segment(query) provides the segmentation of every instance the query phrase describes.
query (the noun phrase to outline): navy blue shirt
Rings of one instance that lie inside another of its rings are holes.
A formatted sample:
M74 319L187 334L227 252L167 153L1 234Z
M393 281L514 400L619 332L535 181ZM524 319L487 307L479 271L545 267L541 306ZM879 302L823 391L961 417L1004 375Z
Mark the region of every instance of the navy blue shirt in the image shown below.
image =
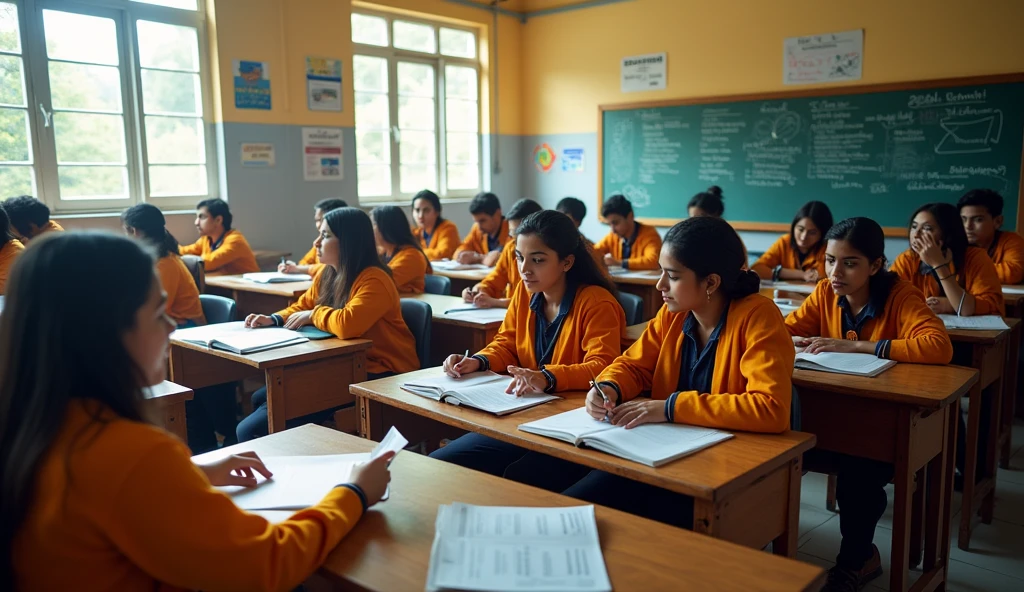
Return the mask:
M488 251L495 251L500 250L502 246L499 239L499 235L501 230L501 227L504 223L504 216L494 236L488 234L487 237Z
M690 391L696 391L700 393L710 393L719 337L727 321L728 308L727 304L718 323L712 332L702 350L698 353L698 334L699 326L696 318L691 312L684 323L683 328L684 335L677 391L666 400L665 412L669 422L674 421L674 411L675 401L679 392Z
M538 292L531 297L530 308L535 314L536 339L534 345L538 366L542 367L551 362L554 346L566 317L572 307L576 294L576 286L568 284L559 307L559 311L555 319L549 323L544 312L546 301L542 293Z
M628 260L631 255L631 249L637 238L640 230L640 223L636 222L634 228L634 234L628 239L622 239L622 260L621 264L623 268L628 269Z
M842 321L841 328L843 334L841 338L856 340L861 340L860 334L865 324L870 320L875 318L884 310L885 300L878 296L873 295L858 314L854 315L846 296L838 296L837 305L843 310L841 315ZM891 340L879 340L876 344L875 355L880 358L887 358L891 344Z

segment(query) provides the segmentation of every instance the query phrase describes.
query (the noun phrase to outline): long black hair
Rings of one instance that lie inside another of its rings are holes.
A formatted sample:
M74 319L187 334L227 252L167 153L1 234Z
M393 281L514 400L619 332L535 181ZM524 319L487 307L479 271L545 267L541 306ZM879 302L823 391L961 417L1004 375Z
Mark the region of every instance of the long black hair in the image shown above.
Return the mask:
M13 542L35 498L39 468L61 431L69 404L86 399L95 400L119 418L144 422L141 404L146 378L124 345L123 334L135 325L138 310L144 305L156 280L152 250L132 239L101 232L47 233L22 254L13 267L0 326L0 500L0 589L15 590L12 556ZM74 306L68 305L68 286L104 285L104 290L76 290ZM103 424L96 422L75 437L95 436ZM84 311L104 310L104 314L80 314Z
M742 269L746 263L743 245L738 235L729 223L720 218L706 216L689 218L678 223L669 230L664 239L664 245L668 246L670 255L683 266L693 271L700 281L714 273L720 277L723 294L732 299L742 298L758 292L760 287L760 279L756 272Z
M412 200L411 205L414 210L415 206L415 202L420 199L427 200L438 213L438 217L435 223L435 228L445 221L442 215L442 207L440 199L437 194L430 190L424 189L415 194Z
M706 191L694 195L688 203L687 208L691 208L696 207L705 212L707 215L720 218L723 216L725 207L722 189L718 185L709 187Z
M141 234L143 238L156 247L159 258L178 254L178 242L165 226L165 218L160 209L150 204L144 203L130 207L122 213L121 222L125 227L133 229Z
M407 248L412 248L420 252L430 267L429 259L423 251L418 241L413 235L407 218L402 209L396 206L385 206L375 207L370 214L373 224L377 229L383 240L395 246L395 252Z
M795 235L795 227L803 218L809 218L819 231L820 235L818 242L808 249L808 253L812 252L825 244L825 236L833 225L833 216L828 206L824 202L818 201L811 201L804 204L796 213L791 223L790 232L790 241L793 251L799 253L801 252L796 242Z
M535 235L562 260L574 254L574 263L565 276L567 281L579 285L596 285L604 288L616 296L618 292L614 285L598 267L584 239L568 216L553 210L543 210L527 216L516 229L516 236Z
M340 263L338 268L328 265L320 275L318 304L342 309L347 302L354 284L360 273L370 267L380 268L390 276L391 270L381 259L377 253L372 224L369 216L361 209L350 207L331 210L324 217L332 233L340 243Z
M506 219L519 223L527 217L532 214L543 210L543 208L537 201L527 198L522 198L514 203L505 215Z
M880 261L880 270L869 277L869 298L873 301L879 298L883 301L887 298L892 286L899 278L898 274L887 269L887 261L884 251L884 233L880 225L872 219L864 217L852 217L833 225L825 235L825 241L835 240L848 242L849 246L858 251L868 259L869 265Z
M957 275L957 282L962 288L966 280L965 268L964 268L967 249L970 248L964 227L957 207L951 204L942 202L936 202L923 205L913 212L908 225L908 231L917 215L923 211L930 213L935 220L942 234L941 247L943 251L948 248L952 254L952 263ZM938 282L940 290L944 295L940 281Z

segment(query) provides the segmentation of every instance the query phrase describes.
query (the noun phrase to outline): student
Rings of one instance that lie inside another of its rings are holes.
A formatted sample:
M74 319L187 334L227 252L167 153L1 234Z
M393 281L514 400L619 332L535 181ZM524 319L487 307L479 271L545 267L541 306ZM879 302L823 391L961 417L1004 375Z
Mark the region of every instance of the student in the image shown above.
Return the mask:
M125 233L149 243L156 249L158 258L156 267L166 298L165 308L169 317L174 320L178 328L190 327L205 324L205 319L199 297L199 291L191 274L177 253L178 244L176 240L166 228L164 215L158 208L150 204L139 204L124 211L121 217L122 225Z
M696 194L688 203L688 217L708 217L723 218L724 214L724 197L722 189L717 186L710 186L707 191ZM749 258L748 251L742 241L741 236L741 246L743 247L744 263L743 269L747 269L749 265Z
M286 261L278 265L278 272L290 274L307 274L315 277L323 265L318 261L316 247L312 246L305 256L297 263L290 261ZM319 228L324 216L328 211L349 206L343 199L329 198L318 201L314 206L314 228L317 235L319 235Z
M200 201L197 205L197 216L194 223L201 237L193 244L179 247L179 254L201 256L204 262L206 273L213 275L235 275L260 271L253 252L243 235L238 231L232 229L232 214L226 202L217 198Z
M871 354L903 363L946 364L952 359L953 348L943 324L928 307L920 290L886 269L883 228L869 218L849 218L832 227L825 236L827 281L820 282L799 309L786 317L786 324L796 346L811 352L847 352ZM892 464L864 458L814 450L807 454L808 461L823 466L838 467L837 497L841 507L840 528L843 535L835 566L830 569L825 592L856 591L882 573L879 551L872 543L876 526L887 505L885 487L892 477L894 469Z
M569 216L573 221L577 229L581 226L582 222L586 215L587 209L584 202L574 197L565 197L556 204L555 210Z
M803 282L815 282L825 277L825 236L833 224L833 218L830 210L825 203L818 201L809 201L798 210L791 223L790 233L782 236L759 258L752 268L763 279L778 280L793 280Z
M136 241L104 233L84 232L48 237L27 251L15 270L0 328L0 476L0 590L149 590L180 589L291 590L308 578L371 505L379 501L389 481L388 457L355 468L349 482L342 481L317 504L275 524L241 509L213 486L253 486L256 473L272 476L255 453L237 454L200 467L191 461L188 449L174 436L149 423L142 388L162 382L167 372L168 336L175 326L167 317L152 255ZM68 286L104 285L104 290L77 290L70 307Z
M618 267L631 270L648 270L657 269L659 252L662 245L661 237L653 227L635 221L631 202L622 195L613 195L604 202L601 213L613 230L594 246L594 253L602 257L607 267L612 268Z
M509 241L510 236L508 226L508 222L503 215L500 202L495 194L487 192L481 192L476 195L470 203L469 210L475 221L471 230L455 253L457 261L464 264L482 263L490 267L495 266L500 255L502 247Z
M381 260L376 250L372 224L369 216L358 208L346 207L328 212L321 224L321 235L315 244L320 258L325 267L308 291L303 294L295 304L272 315L249 314L244 323L249 327L282 326L293 330L308 325L333 334L341 339L365 338L374 342L366 354L368 380L409 372L419 368L414 337L402 319L399 295L389 269ZM244 442L268 433L267 392L265 387L253 393L252 402L255 411L239 423L237 430L238 440ZM319 420L333 414L333 410L294 419L288 422L289 427Z
M579 391L585 389L593 376L612 361L621 349L621 336L625 330L624 312L616 299L614 286L599 269L567 217L555 211L541 211L528 216L517 228L515 254L522 282L514 291L506 318L494 340L481 351L467 358L460 354L449 355L442 366L448 375L456 376L486 369L509 373L512 379L505 391L511 395L542 391L547 392ZM496 475L503 475L512 464L526 455L527 450L470 432L433 453L432 457Z
M57 222L50 219L50 210L43 202L29 195L22 195L9 198L4 201L3 206L10 220L11 228L16 237L26 246L31 239L47 232L65 230Z
M422 294L425 290L425 275L433 272L429 260L412 233L406 216L400 207L392 206L379 206L370 211L376 245L384 261L391 270L393 280L400 294Z
M4 207L0 206L0 296L5 294L11 268L24 249L23 244L17 239L13 235L10 230L10 222Z
M503 248L501 255L494 269L482 281L471 287L464 289L462 296L464 301L481 308L508 308L511 296L521 282L516 260L516 241L510 240ZM517 228L526 217L544 209L536 201L525 198L517 201L509 211L507 216L509 231L514 237Z
M430 260L434 261L452 258L460 244L459 234L456 225L441 216L442 208L439 197L433 192L429 190L422 190L413 197L412 204L412 213L417 226L412 231L413 235L417 238L421 247Z
M937 314L955 314L961 316L986 315L1002 315L1004 303L1000 283L994 265L982 249L968 245L964 228L956 207L947 203L931 203L920 207L913 214L909 229L910 249L897 257L892 268L902 279L911 282L924 293L929 308Z
M995 265L997 276L1002 284L1019 284L1024 282L1024 238L1014 232L1001 230L1003 219L1003 198L998 192L987 189L974 189L964 194L957 204L969 243L986 251Z

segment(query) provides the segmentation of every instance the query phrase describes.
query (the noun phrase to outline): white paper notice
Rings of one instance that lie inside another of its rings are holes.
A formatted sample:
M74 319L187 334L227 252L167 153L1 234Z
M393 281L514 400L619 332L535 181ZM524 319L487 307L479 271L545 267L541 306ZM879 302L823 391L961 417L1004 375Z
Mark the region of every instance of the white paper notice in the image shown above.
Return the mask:
M271 167L275 166L275 150L273 144L261 143L241 143L241 162L243 167Z
M666 88L667 74L667 53L657 53L623 58L621 64L621 92L625 93L652 90L662 90Z
M343 145L342 130L337 128L302 128L302 136L304 167L304 180L309 181L337 181L343 179Z
M856 80L861 79L863 58L863 30L850 31L802 37L786 38L784 44L784 84L801 84Z

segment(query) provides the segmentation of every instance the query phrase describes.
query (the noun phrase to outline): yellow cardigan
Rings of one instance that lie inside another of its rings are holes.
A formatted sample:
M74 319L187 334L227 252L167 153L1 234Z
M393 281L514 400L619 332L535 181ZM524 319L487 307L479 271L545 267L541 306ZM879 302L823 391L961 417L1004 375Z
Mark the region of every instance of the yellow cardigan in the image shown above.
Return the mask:
M387 263L392 272L392 278L400 294L422 294L425 290L425 275L432 272L432 268L424 255L416 248L408 246L397 251Z
M212 238L203 235L192 245L179 245L179 255L198 255L203 259L206 273L214 275L235 275L247 273L258 272L259 268L252 250L243 235L238 230L231 230L224 234L221 244L216 250L212 250Z
M460 243L460 239L457 226L449 220L445 220L436 226L431 236L429 244L424 240L422 228L416 227L412 229L413 235L416 237L428 258L433 261L452 258Z
M201 325L206 323L199 296L199 292L193 277L179 256L173 254L169 254L157 261L156 266L164 291L167 295L166 308L166 314L179 323L186 320L192 320Z
M488 243L488 235L481 230L478 224L474 223L471 230L462 243L455 251L456 256L459 252L466 251L470 251L482 254L486 254L490 251ZM503 248L510 239L509 227L507 219L503 219L498 232L498 241Z
M521 283L521 279L515 254L516 244L514 240L510 240L504 247L496 265L480 283L480 289L493 298L503 298L510 297Z
M1001 231L997 240L989 248L988 253L995 266L997 275L1002 284L1018 284L1024 282L1024 238L1015 232Z
M791 234L785 234L775 241L769 248L757 261L752 268L762 279L770 279L775 268L780 265L785 269L805 271L812 269L818 269L819 278L824 278L826 274L825 267L825 258L826 244L824 240L803 259L798 259L798 252L792 248Z
M638 230L636 240L632 246L629 258L624 261L624 266L631 270L651 270L660 268L658 262L662 245L662 239L654 227L644 224L638 224ZM611 254L614 259L622 261L623 249L625 240L615 233L611 232L595 245L593 250L597 258L603 260L604 255Z
M0 247L0 295L5 294L7 282L10 274L11 268L17 259L25 249L22 243L16 239L9 240Z
M975 247L968 247L965 255L964 270L955 270L952 264L948 265L949 273L957 273L957 279L976 300L975 315L1004 315L1004 303L1001 286L993 263L982 249ZM901 279L911 283L924 293L925 297L937 297L941 295L939 283L932 275L922 275L919 271L921 260L917 253L912 250L907 250L898 256L894 262L891 270L899 275ZM959 304L951 301L954 308Z

